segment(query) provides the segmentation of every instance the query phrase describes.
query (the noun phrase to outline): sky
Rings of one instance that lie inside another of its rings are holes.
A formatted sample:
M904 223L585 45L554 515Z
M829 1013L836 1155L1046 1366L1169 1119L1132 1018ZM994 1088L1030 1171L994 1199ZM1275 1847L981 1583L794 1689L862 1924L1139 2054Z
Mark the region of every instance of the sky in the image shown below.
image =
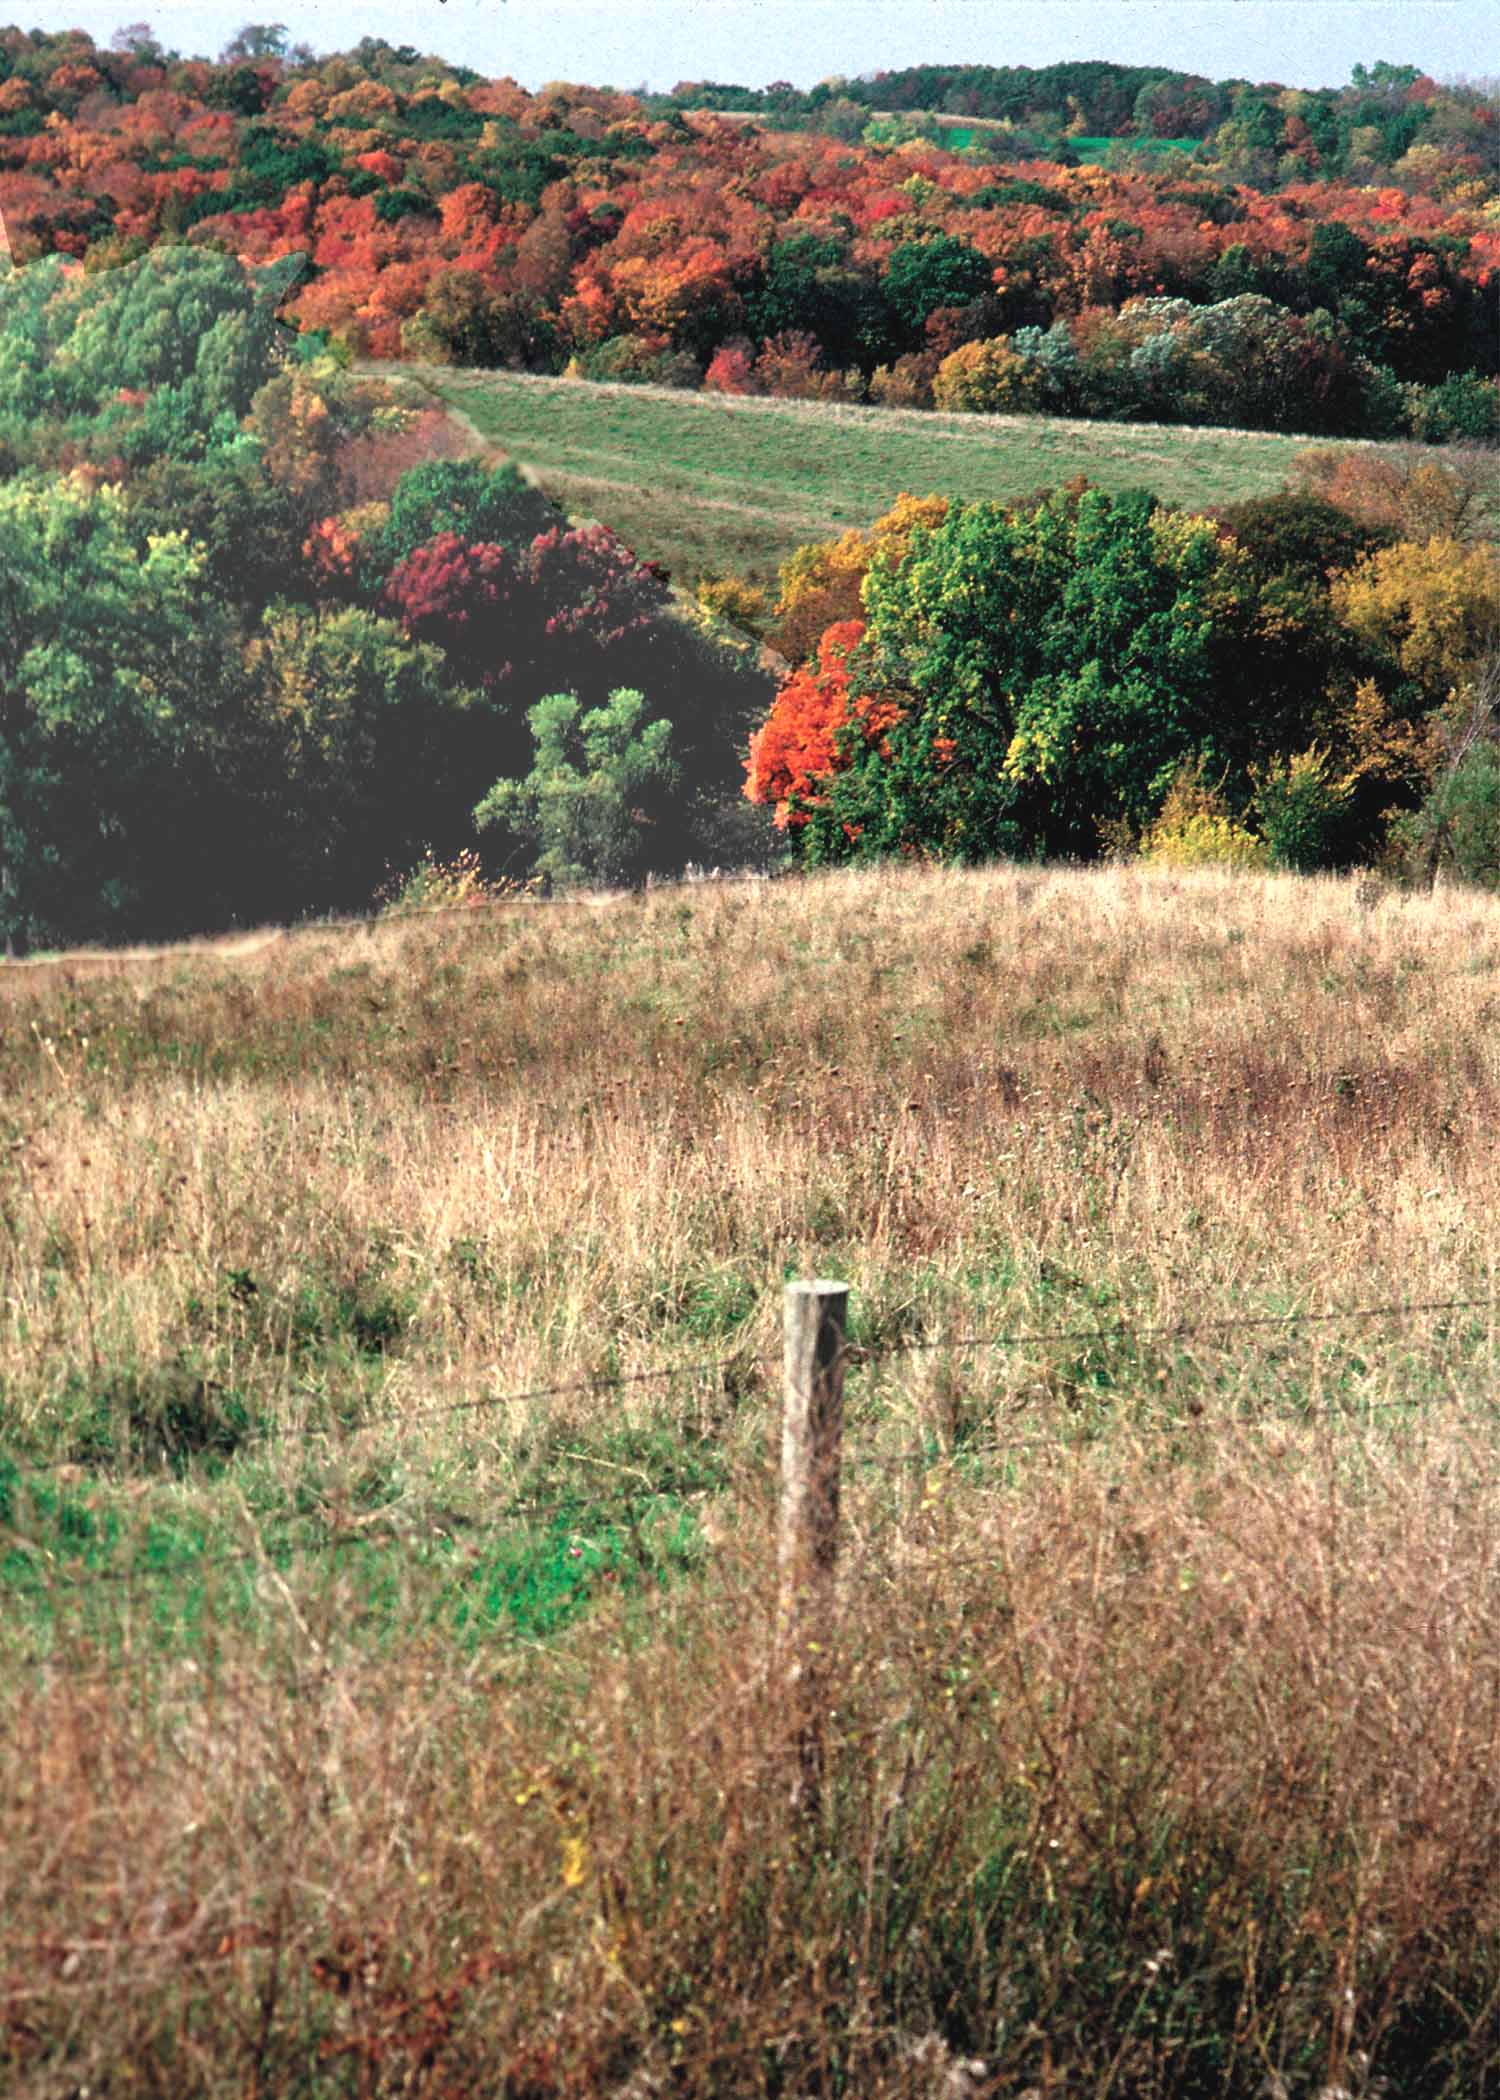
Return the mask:
M83 28L103 44L122 23L146 19L167 48L212 57L244 22L285 20L292 37L322 51L347 48L368 33L468 64L490 78L509 74L529 89L557 79L623 88L667 89L680 80L721 79L758 87L781 78L803 88L825 78L924 63L1044 64L1071 59L1105 59L1306 87L1343 85L1356 62L1414 64L1442 80L1500 73L1500 12L1483 0L633 0L310 0L34 0L17 18L25 28Z

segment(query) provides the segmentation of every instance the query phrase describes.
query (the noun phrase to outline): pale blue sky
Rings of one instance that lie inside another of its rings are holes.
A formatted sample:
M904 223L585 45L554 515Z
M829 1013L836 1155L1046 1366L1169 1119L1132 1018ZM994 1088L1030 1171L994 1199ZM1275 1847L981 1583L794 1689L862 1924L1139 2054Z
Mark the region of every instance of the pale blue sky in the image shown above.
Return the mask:
M552 79L665 89L681 79L719 78L759 86L779 77L805 87L822 78L924 62L1031 64L1090 58L1165 64L1217 77L1246 77L1302 86L1342 85L1356 62L1412 63L1442 79L1500 73L1499 12L1484 0L654 0L376 0L38 0L19 18L26 28L83 27L103 43L121 23L146 18L169 47L212 56L243 22L285 19L292 36L323 50L348 47L366 33L416 45L494 76L510 74L530 88Z

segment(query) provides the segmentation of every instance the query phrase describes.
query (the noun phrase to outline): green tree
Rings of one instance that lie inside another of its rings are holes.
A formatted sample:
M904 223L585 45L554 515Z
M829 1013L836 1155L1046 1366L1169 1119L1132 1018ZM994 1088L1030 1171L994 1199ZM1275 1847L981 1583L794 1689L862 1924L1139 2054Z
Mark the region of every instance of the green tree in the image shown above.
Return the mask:
M247 61L282 60L288 56L289 38L286 25L280 22L268 24L245 24L227 44L221 55L221 63L228 64Z
M941 234L899 245L890 256L884 280L885 298L906 339L919 340L927 317L940 307L965 307L993 290L993 266L968 242L953 235Z
M832 364L842 367L881 345L881 302L873 283L850 265L846 245L836 236L806 233L776 242L766 257L761 280L746 300L746 322L757 341L799 328L815 334Z
M1272 752L1298 752L1314 744L1338 742L1339 696L1348 694L1373 667L1369 649L1336 618L1329 581L1393 538L1389 530L1367 525L1325 500L1304 494L1284 492L1227 506L1218 513L1220 526L1231 531L1242 558L1233 573L1233 589L1220 603L1217 620L1221 640L1216 737L1238 790L1248 791L1251 770Z
M55 357L58 340L70 323L58 300L66 284L62 260L53 255L21 268L0 266L0 413L8 424L13 420L21 426L64 405L71 407L71 369L59 365Z
M536 748L531 774L523 781L499 781L474 810L474 822L481 830L503 822L534 849L534 870L554 884L567 887L589 882L621 884L639 881L654 864L653 837L680 776L671 752L672 728L664 718L646 722L646 701L640 691L623 687L612 692L606 705L585 713L574 693L555 693L544 698L527 713Z
M184 924L201 902L203 791L215 774L234 706L238 661L229 624L204 593L205 551L178 531L137 538L130 530L123 493L75 477L49 481L31 475L0 484L0 937L12 943L96 937Z
M133 265L86 278L77 302L75 323L60 350L95 400L120 387L148 390L196 384L200 415L211 416L224 409L240 417L271 370L276 304L302 266L296 259L254 278L233 258L209 249L155 248Z
M181 529L207 553L206 578L220 601L256 617L273 598L289 596L307 584L308 562L302 547L306 529L285 493L262 473L259 447L254 437L243 433L202 458L160 457L134 472L125 490L132 532L139 538Z
M1265 96L1246 84L1236 94L1229 119L1218 127L1212 142L1218 160L1228 179L1269 189L1275 182L1277 153L1281 129L1279 114Z
M1394 843L1409 870L1424 874L1430 886L1445 866L1461 880L1500 890L1500 655L1493 648L1433 721L1439 758L1425 800L1393 826Z
M282 353L275 306L302 266L300 256L248 276L236 261L212 251L160 248L129 264L70 277L54 259L0 274L0 437L17 433L16 456L44 460L50 456L49 423L65 418L91 421L103 456L123 454L137 462L162 456L195 457L232 439L256 392L272 374ZM91 442L74 424L69 443ZM110 424L122 424L122 433L109 437ZM148 396L141 416L137 396Z
M462 845L485 721L474 695L453 683L440 649L410 641L397 624L353 606L326 612L282 603L272 607L248 651L260 758L256 781L264 864L277 868L275 906L284 913L363 905L391 866L410 866L429 845L442 858Z
M1272 759L1258 777L1253 808L1274 864L1303 874L1340 865L1348 858L1347 845L1352 784L1339 776L1329 753L1315 746L1292 756Z
M556 526L560 515L546 497L529 485L514 466L487 467L475 460L430 460L407 471L392 492L389 518L370 552L371 562L387 572L443 533L456 533L469 543L494 543L515 547Z
M1394 830L1410 867L1422 869L1431 883L1445 865L1458 879L1491 889L1500 889L1500 739L1492 738L1475 743L1451 770L1443 772L1419 808L1399 821Z
M868 626L851 689L867 698L845 738L844 766L802 833L813 859L919 850L970 861L1008 853L1093 854L1108 828L1144 829L1184 760L1215 761L1216 612L1238 560L1207 520L1164 512L1145 491L1114 497L1089 489L1012 513L990 503L956 508L938 531L914 533L905 561L875 563L863 587Z

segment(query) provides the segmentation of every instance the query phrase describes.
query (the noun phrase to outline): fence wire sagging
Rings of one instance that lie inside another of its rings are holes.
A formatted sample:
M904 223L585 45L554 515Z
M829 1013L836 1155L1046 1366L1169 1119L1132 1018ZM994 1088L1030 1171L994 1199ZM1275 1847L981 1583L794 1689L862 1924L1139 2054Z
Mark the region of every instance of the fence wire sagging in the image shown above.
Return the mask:
M915 1355L974 1354L989 1350L1119 1343L1163 1343L1252 1332L1299 1331L1308 1327L1396 1321L1500 1309L1500 1296L1388 1303L1287 1314L1241 1315L1154 1324L1000 1330L987 1333L908 1337L872 1344L849 1338L841 1344L841 1359L852 1368ZM531 1387L367 1416L349 1429L353 1436L378 1428L406 1428L433 1420L645 1387L691 1378L723 1378L771 1368L780 1357L768 1351L734 1350L713 1358L685 1360L632 1372L601 1372ZM330 1440L334 1432L323 1426L275 1424L253 1431L237 1441L236 1450L293 1441ZM25 1463L26 1471L36 1475L80 1470L87 1462L75 1457Z
M1096 1441L1100 1430L1054 1423L1039 1433L1020 1430L1029 1406L1011 1411L1020 1433L967 1439L955 1450L931 1438L895 1452L847 1450L842 1395L845 1374L914 1357L975 1356L987 1351L1167 1344L1339 1326L1379 1329L1447 1316L1495 1313L1500 1296L1389 1302L1279 1314L1238 1315L1153 1323L1021 1328L865 1342L845 1334L843 1320L818 1330L816 1369L792 1364L789 1340L784 1351L788 1403L832 1377L838 1381L839 1403L820 1430L821 1450L807 1446L795 1462L801 1482L787 1485L792 1446L783 1436L782 1514L795 1504L820 1535L813 1557L824 1556L837 1529L837 1480L842 1473L901 1474L961 1462L969 1468L1048 1448L1065 1449ZM0 1460L8 1517L0 1536L0 1588L56 1598L102 1586L125 1589L191 1581L229 1570L258 1568L281 1576L304 1560L369 1552L450 1555L459 1539L480 1542L578 1514L586 1507L590 1524L637 1526L654 1511L685 1512L729 1492L729 1482L687 1488L667 1479L596 1491L504 1496L483 1517L450 1511L437 1523L412 1524L397 1510L380 1510L320 1531L305 1523L257 1533L244 1548L161 1554L123 1566L89 1566L59 1552L58 1540L26 1535L27 1479L85 1478L92 1469L76 1458L37 1463ZM602 1373L368 1417L345 1431L344 1442L441 1419L695 1380L741 1383L776 1361L768 1352L746 1348L636 1371ZM1363 1420L1396 1412L1439 1411L1448 1419L1493 1420L1499 1404L1465 1405L1461 1395L1425 1392L1362 1398L1357 1405L1319 1405L1205 1417L1198 1411L1127 1424L1130 1435L1221 1436L1236 1426ZM324 1427L275 1425L246 1438L235 1450L285 1443L339 1444L337 1433ZM116 1470L109 1478L130 1480L138 1494L178 1478L157 1469L132 1476ZM834 1484L832 1505L815 1512L809 1469ZM783 1544L784 1562L803 1550ZM589 1453L563 1454L590 1463Z

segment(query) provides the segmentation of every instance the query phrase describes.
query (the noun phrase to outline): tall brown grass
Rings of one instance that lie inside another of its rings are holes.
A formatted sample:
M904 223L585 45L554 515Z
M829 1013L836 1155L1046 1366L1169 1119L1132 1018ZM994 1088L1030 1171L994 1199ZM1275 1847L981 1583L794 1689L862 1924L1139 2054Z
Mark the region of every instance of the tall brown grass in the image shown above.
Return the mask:
M1360 1304L1496 1298L1500 905L1259 876L1006 870L721 886L310 934L256 951L58 964L0 975L0 1445L12 1470L0 1713L0 2062L17 2093L712 2094L1474 2095L1500 2090L1495 1311L1260 1329L1204 1323ZM786 1717L768 1661L775 1322L784 1273L846 1273L860 1337L878 1357L850 1375L850 1469L819 1821L792 1816ZM679 1579L634 1589L601 1573L586 1613L548 1638L459 1638L431 1605L429 1541L474 1557L514 1498L664 1487L685 1453L710 1485ZM139 1569L163 1516L244 1553L180 1623ZM368 1533L393 1543L389 1594L360 1582L337 1551L278 1556L261 1541L290 1520L313 1547ZM56 1530L56 1482L114 1540L105 1566ZM724 1355L733 1363L655 1386L603 1380ZM502 1396L580 1377L595 1388L506 1404ZM940 1344L992 1331L1034 1337L1000 1349Z

